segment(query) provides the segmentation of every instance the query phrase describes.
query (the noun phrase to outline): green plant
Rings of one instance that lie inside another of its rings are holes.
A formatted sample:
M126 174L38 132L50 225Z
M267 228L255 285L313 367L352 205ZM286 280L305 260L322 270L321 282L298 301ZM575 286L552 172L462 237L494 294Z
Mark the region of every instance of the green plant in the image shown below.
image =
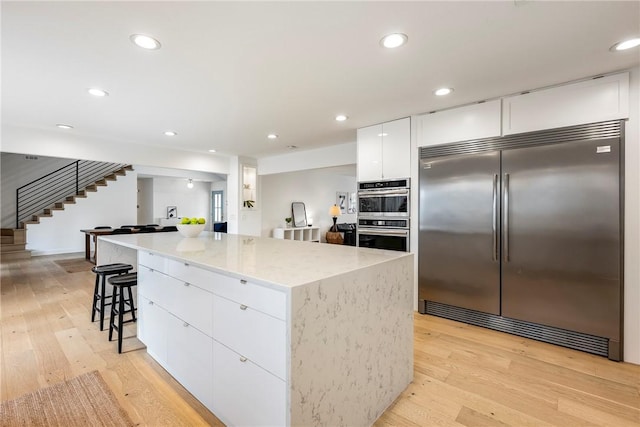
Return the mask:
M253 207L255 202L252 200L246 200L243 202L243 206L248 208L252 208Z
M286 219L285 217L285 220L288 226L289 225L290 225L292 221L292 218L291 217L287 217Z

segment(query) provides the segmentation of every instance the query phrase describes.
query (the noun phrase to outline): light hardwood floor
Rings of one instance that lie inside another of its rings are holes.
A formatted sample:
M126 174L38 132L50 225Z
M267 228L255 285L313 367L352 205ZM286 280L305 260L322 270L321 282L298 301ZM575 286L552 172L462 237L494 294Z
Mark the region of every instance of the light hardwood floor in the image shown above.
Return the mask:
M414 381L378 420L375 426L640 426L640 366L612 362L600 357L434 317L415 314ZM97 323L90 323L90 310L94 276L90 271L67 273L52 261L63 258L76 258L80 255L33 258L29 261L2 263L0 285L1 353L0 398L6 400L93 370L99 370L133 421L139 425L172 426L223 425L147 355L143 345L134 337L125 339L123 355L117 354L116 342L107 342L107 331L100 332ZM135 335L135 325L131 325L127 335Z

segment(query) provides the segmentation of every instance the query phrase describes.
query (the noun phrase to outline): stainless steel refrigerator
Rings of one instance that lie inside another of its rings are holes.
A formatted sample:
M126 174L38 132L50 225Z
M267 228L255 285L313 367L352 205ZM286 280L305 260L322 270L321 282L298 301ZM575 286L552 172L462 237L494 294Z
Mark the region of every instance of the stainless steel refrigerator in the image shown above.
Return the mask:
M420 311L599 354L614 360L621 360L622 306L622 123L616 121L421 149L420 173L419 266L419 285Z

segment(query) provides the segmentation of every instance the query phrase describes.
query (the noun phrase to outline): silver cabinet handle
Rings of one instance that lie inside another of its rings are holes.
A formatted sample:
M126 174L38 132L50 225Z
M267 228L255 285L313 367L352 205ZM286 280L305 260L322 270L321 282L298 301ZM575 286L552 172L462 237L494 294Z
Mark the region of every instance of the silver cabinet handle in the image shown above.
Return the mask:
M494 174L493 181L493 201L492 220L493 242L492 261L498 261L498 226L497 222L498 218L497 212L498 206L497 207L498 197L498 174Z
M184 284L185 288L186 287L190 286L190 283L186 282Z
M189 323L185 322L183 324L184 327L189 327Z
M184 266L189 267L189 264L188 263L184 263Z
M149 269L149 270L152 274L154 271L154 269Z
M153 301L149 301L148 303L149 305L153 305L155 303Z
M248 307L245 305L240 305L240 309L242 310L246 310Z
M504 208L503 214L504 218L503 239L503 251L504 253L503 258L505 262L509 262L509 175L507 172L504 176Z
M247 358L242 356L240 356L239 360L244 363L245 362L247 361Z
M240 279L240 283L242 284L246 284L248 282L246 280L242 279Z

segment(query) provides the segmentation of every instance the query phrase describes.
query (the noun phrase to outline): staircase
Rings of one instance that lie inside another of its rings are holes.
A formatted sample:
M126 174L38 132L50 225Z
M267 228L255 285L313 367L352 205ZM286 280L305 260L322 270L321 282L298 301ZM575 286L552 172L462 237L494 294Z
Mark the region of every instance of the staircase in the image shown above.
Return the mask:
M16 229L1 228L0 262L7 262L31 258L31 251L26 249L26 229L29 224L40 224L40 218L53 216L55 211L64 210L66 205L75 204L78 198L86 198L88 193L97 191L99 187L107 186L109 181L115 181L120 176L126 175L127 171L134 171L131 165L101 162L78 160L25 185L16 190Z
M25 249L26 243L26 229L12 229L2 228L0 234L1 234L0 257L0 262L6 262L27 259L31 259L31 251Z
M108 181L116 181L117 177L126 175L126 171L133 171L133 167L129 165L98 162L76 161L18 189L17 194L16 216L18 229L25 229L28 224L40 224L40 218L47 217L52 217L54 212L65 209L65 205L74 204L78 198L86 198L88 193L97 191L99 187L108 185Z

